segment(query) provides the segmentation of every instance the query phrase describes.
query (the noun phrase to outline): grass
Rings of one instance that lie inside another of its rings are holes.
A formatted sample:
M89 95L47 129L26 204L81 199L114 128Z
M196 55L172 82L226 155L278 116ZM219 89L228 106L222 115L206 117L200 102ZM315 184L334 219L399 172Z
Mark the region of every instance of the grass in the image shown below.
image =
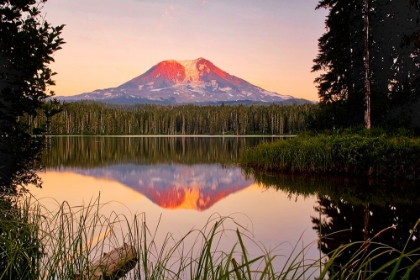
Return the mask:
M301 135L291 140L281 140L271 143L264 143L243 152L240 158L241 166L268 171L279 171L285 173L316 174L338 174L377 177L413 179L419 179L420 165L418 159L420 155L420 138L404 136L389 136L385 134L380 135L365 133L342 133L338 134L323 134L315 136Z
M335 250L330 254L328 260L324 264L324 268L320 272L319 279L399 279L418 279L418 274L420 262L419 255L420 247L410 251L406 251L408 243L414 232L418 227L420 223L420 218L414 226L410 236L402 251L382 243L377 242L374 240L386 231L394 229L396 226L389 227L380 231L371 239L344 244ZM337 267L335 260L355 246L359 247L347 262L342 265ZM378 260L382 262L372 269L372 263ZM411 264L408 266L403 266L402 263L407 261ZM417 275L411 275L415 269ZM332 237L325 236L324 239ZM395 255L395 257L389 257L387 256Z
M61 204L56 211L50 212L37 201L26 199L8 205L7 220L3 214L0 220L0 228L5 229L0 236L0 240L3 270L0 279L74 279L79 275L83 275L83 279L90 279L86 272L94 260L103 257L104 253L128 243L136 247L138 263L127 275L126 279L292 279L360 279L372 279L384 269L380 267L375 271L369 271L369 263L384 254L398 251L383 244L376 244L374 239L342 245L327 256L322 256L318 259L310 260L305 258L306 252L318 243L317 239L307 246L300 246L300 241L295 245L292 253L288 256L283 256L272 251L266 251L262 246L255 243L262 250L260 255L251 255L248 251L249 242L254 242L250 233L229 217L212 216L201 230L192 230L177 241L169 232L161 243L156 238L159 225L153 230L148 228L144 213L128 217L113 213L109 216L101 215L101 208L105 205L100 203L99 198L86 206L72 207L66 203ZM394 258L382 265L386 267L394 267L388 279L396 279L402 275L409 276L411 271L417 268L420 261L416 257L419 249L409 252L403 250ZM337 271L335 266L336 260L348 246L358 246L359 248L349 261ZM222 241L229 233L236 238L231 248L222 247ZM413 259L412 266L406 267L401 266L401 259ZM276 267L278 258L284 258L284 266ZM5 231L14 235L5 236ZM374 245L374 250L366 250ZM192 245L187 239L193 239Z

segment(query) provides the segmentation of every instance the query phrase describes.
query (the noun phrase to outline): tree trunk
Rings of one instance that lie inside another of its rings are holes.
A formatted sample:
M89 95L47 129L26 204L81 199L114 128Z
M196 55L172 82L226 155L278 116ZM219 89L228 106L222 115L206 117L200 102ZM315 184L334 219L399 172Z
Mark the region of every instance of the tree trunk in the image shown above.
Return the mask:
M45 127L46 131L47 134L51 134L51 129L52 131L51 126L51 118L52 117L48 116L46 118L46 123Z
M365 78L365 103L364 120L364 124L366 129L371 129L371 104L370 99L371 95L370 80L370 66L369 59L370 61L369 52L369 15L368 17L369 11L369 0L365 0L364 7L365 12L364 19L364 56Z
M108 253L105 253L99 260L95 262L86 270L80 275L76 275L74 279L76 280L80 279L97 280L101 280L120 279L132 269L134 268L138 261L137 253L135 247L128 244L124 244L124 246L115 249Z

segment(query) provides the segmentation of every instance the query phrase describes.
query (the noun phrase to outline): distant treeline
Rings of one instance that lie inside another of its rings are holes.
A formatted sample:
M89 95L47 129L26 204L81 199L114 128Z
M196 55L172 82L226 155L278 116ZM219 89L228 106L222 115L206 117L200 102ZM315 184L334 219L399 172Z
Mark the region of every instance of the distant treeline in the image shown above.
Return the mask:
M258 105L247 106L243 105L225 106L169 105L165 106L159 105L114 105L92 102L74 102L63 105L63 111L51 117L51 134L89 134L104 135L131 134L170 135L177 134L181 135L224 134L244 135L249 134L289 134L305 130L308 124L308 119L315 115L316 105L310 104L285 106L273 104L268 106ZM25 121L31 124L31 128L34 132L39 128L44 128L46 123L46 116L41 112L36 118L29 116Z

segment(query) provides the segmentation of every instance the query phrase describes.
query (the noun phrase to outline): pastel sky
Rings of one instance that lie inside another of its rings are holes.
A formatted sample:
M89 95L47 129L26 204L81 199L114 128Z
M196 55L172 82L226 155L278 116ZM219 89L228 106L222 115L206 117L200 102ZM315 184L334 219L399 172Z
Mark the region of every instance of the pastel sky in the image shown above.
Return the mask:
M314 10L319 0L117 0L49 0L42 11L46 14L46 20L55 25L66 24L62 36L67 43L54 56L56 61L51 67L59 74L54 78L57 84L53 89L58 96L78 94L104 88L115 87L143 73L159 62L165 60L191 60L203 57L229 73L270 91L317 101L317 93L313 80L318 74L309 72L318 51L317 40L325 31L324 23L327 12L323 10Z

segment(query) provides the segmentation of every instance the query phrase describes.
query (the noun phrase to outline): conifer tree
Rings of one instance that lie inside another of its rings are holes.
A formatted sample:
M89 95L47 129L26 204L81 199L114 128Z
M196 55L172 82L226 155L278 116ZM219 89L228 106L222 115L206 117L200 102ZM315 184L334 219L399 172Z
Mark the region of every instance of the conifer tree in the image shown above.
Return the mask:
M331 128L335 126L353 126L365 123L364 118L367 100L366 93L370 86L370 112L372 125L383 126L395 116L394 112L396 108L410 102L418 96L419 59L418 54L419 46L418 42L420 26L420 12L417 1L411 0L388 1L372 0L321 0L316 9L324 8L330 10L325 22L327 32L319 38L319 53L315 59L312 71L322 73L314 80L317 85L324 126Z

